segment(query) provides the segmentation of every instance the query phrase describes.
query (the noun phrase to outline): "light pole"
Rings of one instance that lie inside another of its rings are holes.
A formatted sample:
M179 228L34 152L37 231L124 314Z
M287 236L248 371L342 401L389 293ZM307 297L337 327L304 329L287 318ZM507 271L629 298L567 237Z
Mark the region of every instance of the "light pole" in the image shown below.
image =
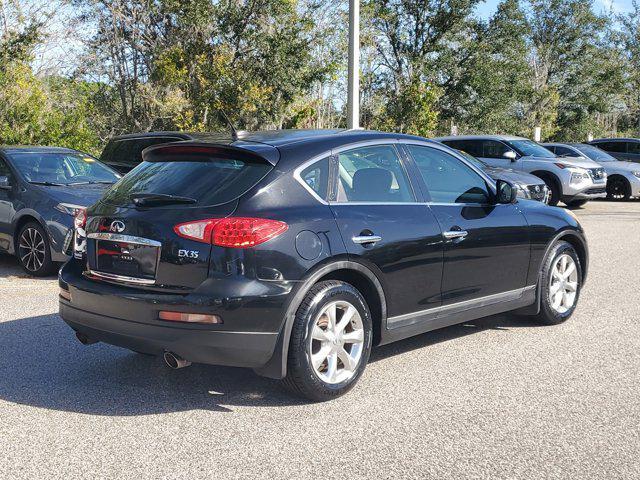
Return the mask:
M359 111L360 101L359 92L360 88L359 83L359 61L360 55L359 24L360 19L359 4L359 0L349 0L349 32L348 65L348 87L347 110L347 128L352 129L360 128L359 119L360 115Z

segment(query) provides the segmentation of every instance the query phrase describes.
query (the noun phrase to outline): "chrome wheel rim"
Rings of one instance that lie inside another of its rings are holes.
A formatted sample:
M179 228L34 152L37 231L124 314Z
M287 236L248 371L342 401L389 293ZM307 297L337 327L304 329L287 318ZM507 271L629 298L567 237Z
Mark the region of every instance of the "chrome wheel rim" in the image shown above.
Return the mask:
M314 320L311 331L308 348L309 360L313 370L320 380L329 384L337 384L351 379L356 373L362 357L364 342L364 329L362 319L357 309L347 301L339 300L326 305Z
M19 241L19 252L21 261L27 270L34 272L38 271L43 266L46 257L45 252L46 245L44 239L39 231L34 228L28 228L23 231Z
M549 287L549 297L552 309L561 314L565 313L571 309L575 303L578 287L578 275L577 266L573 258L567 254L562 254L556 260L553 267Z

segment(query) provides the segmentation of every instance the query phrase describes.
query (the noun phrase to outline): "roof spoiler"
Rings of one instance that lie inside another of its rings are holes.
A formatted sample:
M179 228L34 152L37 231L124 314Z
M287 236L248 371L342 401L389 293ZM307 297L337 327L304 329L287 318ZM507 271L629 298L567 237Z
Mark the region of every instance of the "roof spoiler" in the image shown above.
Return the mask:
M147 162L170 161L206 161L210 158L244 160L254 162L267 162L274 167L279 159L279 151L274 147L266 144L250 142L241 142L241 147L228 144L191 141L182 141L150 146L142 151L142 159Z

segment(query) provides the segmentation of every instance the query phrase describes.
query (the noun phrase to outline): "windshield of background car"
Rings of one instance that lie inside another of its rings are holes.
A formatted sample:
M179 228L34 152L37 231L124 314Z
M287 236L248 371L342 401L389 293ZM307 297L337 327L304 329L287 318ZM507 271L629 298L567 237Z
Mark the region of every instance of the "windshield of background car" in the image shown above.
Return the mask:
M591 159L597 162L608 162L617 161L617 159L606 152L596 147L589 145L577 145L574 147Z
M266 162L223 158L203 157L202 161L179 161L181 160L143 162L125 176L104 195L102 201L106 203L121 206L134 205L131 197L137 194L154 194L187 197L195 201L190 206L208 206L226 203L239 197L260 181L273 167Z
M114 183L121 177L112 170L92 157L83 153L37 152L16 152L9 154L13 164L28 182L62 184L67 185L72 184L95 183Z
M527 156L533 156L547 158L554 158L557 156L547 149L537 143L530 140L511 140L507 142L507 143L514 148L519 151L522 155Z
M466 152L462 150L458 150L459 153L470 163L476 167L482 170L486 167L489 166L483 162L475 157Z

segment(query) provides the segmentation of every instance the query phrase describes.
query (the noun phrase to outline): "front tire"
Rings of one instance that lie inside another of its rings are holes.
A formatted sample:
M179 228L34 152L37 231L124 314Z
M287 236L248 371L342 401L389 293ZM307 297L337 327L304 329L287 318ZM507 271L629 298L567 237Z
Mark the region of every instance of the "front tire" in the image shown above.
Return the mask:
M365 369L371 351L372 341L372 322L369 307L360 292L350 284L339 281L323 281L312 287L299 306L292 329L289 349L287 375L283 381L284 385L293 393L313 401L324 401L336 398L346 393L355 385Z
M52 261L51 256L50 243L46 232L39 223L34 222L30 222L21 227L18 234L18 240L16 246L16 252L20 263L25 272L32 276L41 277L51 275L55 269L55 265Z
M608 180L606 189L607 191L607 199L611 200L622 201L629 201L631 194L631 188L628 182L622 178L615 178Z
M544 263L541 277L540 294L540 311L536 317L537 321L546 325L556 325L564 322L573 314L579 298L582 282L582 270L579 258L572 245L564 241L559 241L551 249Z

